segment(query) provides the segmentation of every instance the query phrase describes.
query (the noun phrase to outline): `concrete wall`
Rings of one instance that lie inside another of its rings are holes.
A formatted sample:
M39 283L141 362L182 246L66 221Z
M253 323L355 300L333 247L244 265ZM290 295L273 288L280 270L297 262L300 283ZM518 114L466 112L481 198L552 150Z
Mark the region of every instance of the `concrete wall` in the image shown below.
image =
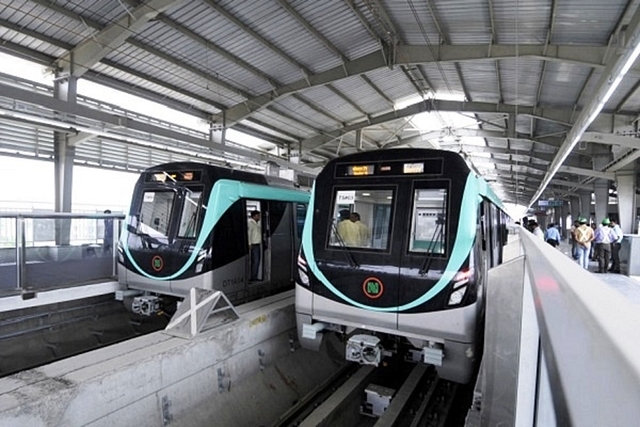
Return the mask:
M277 296L244 306L240 319L207 332L191 340L172 337L160 332L8 377L0 380L0 426L27 426L31 427L76 426L187 426L212 425L221 426L268 425L305 393L330 375L340 364L319 353L311 353L301 350L290 352L289 338L296 336L293 301L291 292L284 296ZM219 368L222 373L222 393L219 388Z

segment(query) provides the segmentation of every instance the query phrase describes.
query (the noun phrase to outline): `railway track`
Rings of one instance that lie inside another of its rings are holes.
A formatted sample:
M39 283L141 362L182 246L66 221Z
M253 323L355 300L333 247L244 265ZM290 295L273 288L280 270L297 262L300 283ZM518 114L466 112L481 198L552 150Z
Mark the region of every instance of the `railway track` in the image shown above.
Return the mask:
M125 340L164 328L167 321L161 318L149 318L138 321L125 309L121 302L113 300L113 296L101 296L91 298L29 309L0 313L0 377L6 376Z
M402 364L377 367L370 366L348 365L302 399L276 422L272 427L355 427L442 427L446 426L458 387L457 384L440 379L433 368L422 364Z

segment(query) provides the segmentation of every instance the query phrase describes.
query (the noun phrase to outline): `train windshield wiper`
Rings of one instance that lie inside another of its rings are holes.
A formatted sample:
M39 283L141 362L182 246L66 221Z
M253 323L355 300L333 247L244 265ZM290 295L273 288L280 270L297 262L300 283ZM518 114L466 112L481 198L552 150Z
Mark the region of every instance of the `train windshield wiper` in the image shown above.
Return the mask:
M436 226L426 253L425 258L419 271L419 275L426 275L430 269L435 254L434 250L437 244L444 245L443 236L444 227L445 221L442 215L437 215Z
M358 268L359 266L350 250L344 242L337 229L335 223L332 223L332 228L340 247L345 255L349 263L352 268Z

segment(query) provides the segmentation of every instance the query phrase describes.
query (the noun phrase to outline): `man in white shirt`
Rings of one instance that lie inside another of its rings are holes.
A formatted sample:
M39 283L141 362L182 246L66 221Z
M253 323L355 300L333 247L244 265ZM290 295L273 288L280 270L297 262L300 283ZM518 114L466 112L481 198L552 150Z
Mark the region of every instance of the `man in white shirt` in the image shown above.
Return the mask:
M255 281L259 280L258 277L261 254L261 245L262 239L261 234L260 219L261 215L259 211L255 210L251 212L248 222L248 241L250 249L251 263L251 272L250 281Z
M620 264L619 255L622 239L623 241L623 233L620 226L615 219L610 221L610 222L613 233L615 236L615 240L613 240L611 244L611 249L612 261L611 268L607 271L615 273L620 273Z

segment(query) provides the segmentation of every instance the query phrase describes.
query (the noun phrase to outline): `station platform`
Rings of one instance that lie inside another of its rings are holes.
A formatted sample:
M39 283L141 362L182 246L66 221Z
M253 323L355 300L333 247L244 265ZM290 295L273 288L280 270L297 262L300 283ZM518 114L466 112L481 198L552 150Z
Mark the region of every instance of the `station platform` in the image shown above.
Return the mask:
M608 285L612 289L616 290L634 304L640 305L640 276L631 276L623 274L613 273L596 273L598 269L598 262L589 260L589 270L595 277ZM571 262L577 263L578 262L571 257L571 244L565 241L562 241L558 248Z

